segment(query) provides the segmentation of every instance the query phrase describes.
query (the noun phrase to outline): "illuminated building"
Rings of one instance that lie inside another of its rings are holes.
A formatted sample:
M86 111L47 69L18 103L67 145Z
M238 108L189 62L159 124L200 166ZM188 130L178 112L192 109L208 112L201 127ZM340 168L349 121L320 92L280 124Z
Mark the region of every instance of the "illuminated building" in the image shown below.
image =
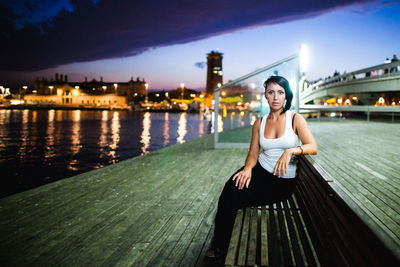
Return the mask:
M134 81L132 77L129 82L103 82L102 78L98 81L94 79L88 81L86 77L84 82L68 82L68 77L56 73L55 80L48 81L44 77L41 80L37 79L34 84L34 94L25 94L24 99L27 104L50 104L66 106L94 107L109 108L123 108L135 102L140 102L145 95L145 81L138 78Z

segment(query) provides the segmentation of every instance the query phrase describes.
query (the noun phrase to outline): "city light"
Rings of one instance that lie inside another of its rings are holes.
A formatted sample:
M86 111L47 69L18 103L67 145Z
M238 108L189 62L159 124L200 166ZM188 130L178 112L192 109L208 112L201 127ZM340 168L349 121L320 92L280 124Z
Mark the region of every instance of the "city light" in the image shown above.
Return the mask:
M148 101L148 92L147 92L149 85L148 83L145 83L145 103L149 102Z
M114 83L115 91L115 95L117 95L117 90L118 84L116 83Z
M185 98L183 97L184 95L184 83L181 83L181 99Z
M218 83L217 86L218 88L222 86L221 83Z
M75 89L79 89L80 87L79 86L75 86Z

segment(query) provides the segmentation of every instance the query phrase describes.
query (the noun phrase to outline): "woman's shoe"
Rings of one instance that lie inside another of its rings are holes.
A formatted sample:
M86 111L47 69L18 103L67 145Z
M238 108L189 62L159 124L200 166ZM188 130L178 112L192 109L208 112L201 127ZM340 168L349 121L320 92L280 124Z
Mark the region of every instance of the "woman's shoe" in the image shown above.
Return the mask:
M205 256L208 258L215 259L220 259L222 256L222 254L219 248L211 248L209 249L208 249Z

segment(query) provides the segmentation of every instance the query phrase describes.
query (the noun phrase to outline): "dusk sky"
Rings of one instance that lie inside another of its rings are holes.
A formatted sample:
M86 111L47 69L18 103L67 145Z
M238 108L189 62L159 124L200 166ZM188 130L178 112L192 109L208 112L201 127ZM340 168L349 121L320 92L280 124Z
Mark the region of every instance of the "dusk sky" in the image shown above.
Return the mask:
M325 1L311 0L304 1L292 0L269 1L263 0L229 0L224 1L208 0L151 0L143 1L115 0L40 0L7 0L0 3L1 14L0 19L0 85L6 86L31 84L36 77L53 78L55 73L67 74L70 81L83 81L85 76L90 80L102 76L104 81L124 82L137 77L144 78L149 84L150 89L171 89L179 87L182 82L189 88L204 89L206 81L206 54L213 50L224 53L223 63L224 83L291 55L297 52L301 44L307 44L310 56L307 79L311 80L332 75L335 70L348 72L382 63L387 58L400 54L400 0L329 0Z

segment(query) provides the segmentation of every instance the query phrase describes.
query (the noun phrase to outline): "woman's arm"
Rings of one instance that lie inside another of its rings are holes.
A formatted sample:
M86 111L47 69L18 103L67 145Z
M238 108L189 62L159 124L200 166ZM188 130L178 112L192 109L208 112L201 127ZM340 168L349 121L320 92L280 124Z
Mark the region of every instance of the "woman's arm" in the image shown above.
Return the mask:
M259 136L260 124L261 118L257 119L253 125L252 129L252 133L249 151L247 156L246 158L245 165L243 170L234 175L233 180L236 180L235 186L238 186L239 189L243 189L246 184L246 188L248 188L251 178L251 172L253 167L257 164L259 153Z
M297 114L294 118L294 131L297 132L302 144L301 148L297 147L286 149L278 161L274 168L273 174L280 177L286 174L287 172L288 165L292 156L294 155L309 154L313 155L317 154L317 145L315 140L311 132L305 119L301 115Z
M300 116L295 116L296 118L294 122L294 125L295 131L297 130L298 135L302 143L303 152L299 147L295 147L294 155L308 154L315 155L317 154L317 144L310 130L306 121L303 116L299 115Z

